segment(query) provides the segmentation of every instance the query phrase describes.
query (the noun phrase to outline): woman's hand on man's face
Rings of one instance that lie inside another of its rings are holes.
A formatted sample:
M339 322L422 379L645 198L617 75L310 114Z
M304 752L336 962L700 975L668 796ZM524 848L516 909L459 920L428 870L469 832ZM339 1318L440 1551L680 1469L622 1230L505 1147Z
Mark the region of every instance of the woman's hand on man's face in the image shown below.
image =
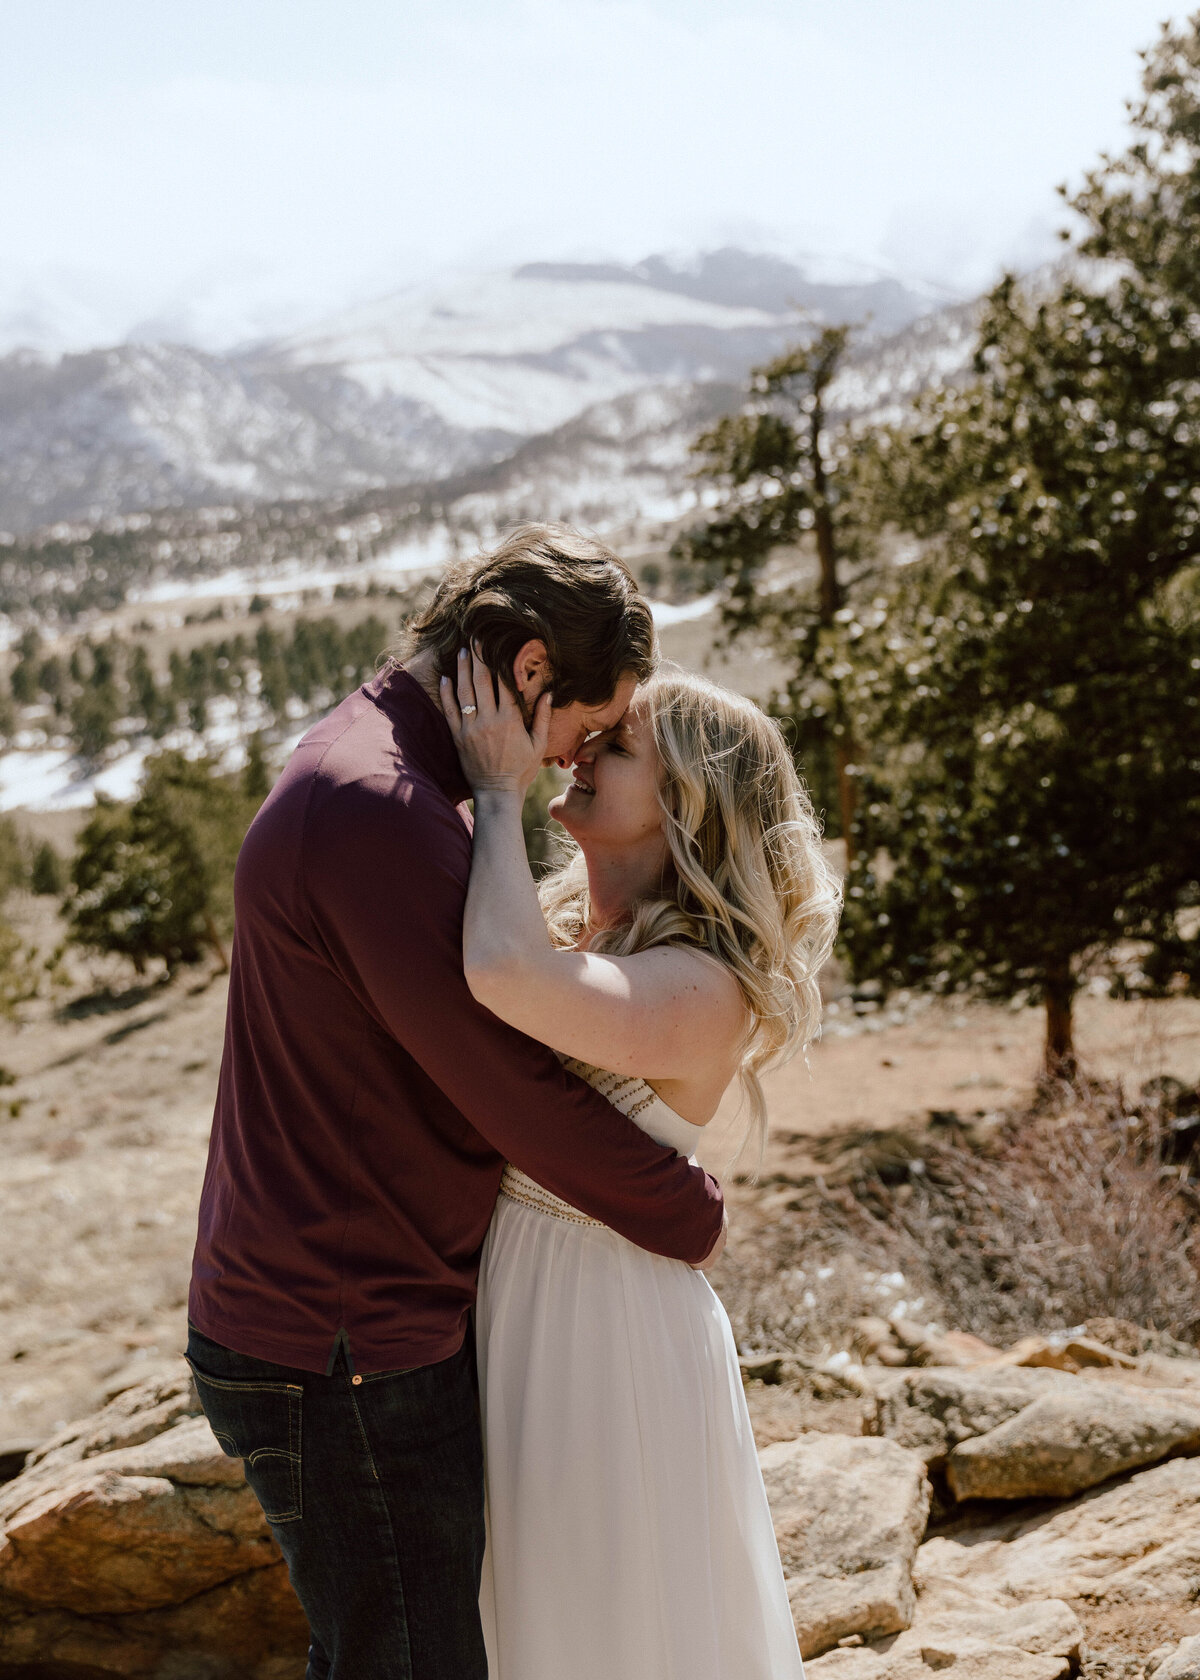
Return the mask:
M455 679L441 677L439 688L440 701L461 759L465 775L474 792L495 791L513 792L523 797L546 756L551 714L551 695L546 691L537 700L530 725L527 729L518 700L503 682L496 681L474 649L459 650Z

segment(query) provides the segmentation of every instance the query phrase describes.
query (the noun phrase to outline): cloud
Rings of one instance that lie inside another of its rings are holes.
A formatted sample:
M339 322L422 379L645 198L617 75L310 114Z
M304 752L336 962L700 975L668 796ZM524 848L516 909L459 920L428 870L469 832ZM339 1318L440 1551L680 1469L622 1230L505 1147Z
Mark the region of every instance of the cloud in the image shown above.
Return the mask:
M736 9L712 0L403 0L342 0L335 15L324 0L176 0L165 10L156 0L51 0L7 13L0 49L0 214L10 286L64 266L123 278L134 320L218 295L227 314L241 287L246 319L291 307L400 283L442 265L595 251L632 259L656 249L714 244L741 227L748 241L871 259L965 287L1017 253L1041 250L1040 226L1054 219L1053 185L1121 138L1121 100L1135 89L1134 47L1153 35L1153 0L1007 0L1006 6L963 6L960 0L844 0L835 8L805 0L748 0Z

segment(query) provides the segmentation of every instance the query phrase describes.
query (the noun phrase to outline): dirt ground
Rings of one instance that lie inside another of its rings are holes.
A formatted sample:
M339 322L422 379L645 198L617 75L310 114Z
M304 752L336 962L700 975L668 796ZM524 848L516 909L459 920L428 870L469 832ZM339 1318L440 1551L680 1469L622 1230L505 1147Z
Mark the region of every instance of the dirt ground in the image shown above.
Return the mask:
M168 986L129 989L128 970L99 963L76 980L113 988L66 1004L33 1004L26 1023L0 1025L0 1062L13 1081L0 1087L0 1444L38 1440L98 1402L133 1369L144 1373L182 1348L188 1270L222 1040L226 986L220 975L192 970ZM1037 1012L974 1004L961 1009L919 1001L859 1017L847 999L838 1001L808 1069L798 1063L767 1080L772 1128L766 1175L785 1162L790 1174L807 1170L807 1141L840 1130L891 1126L933 1108L973 1111L1009 1105L1027 1092L1036 1073L1041 1022ZM1131 1089L1161 1070L1193 1082L1200 1077L1200 1002L1122 1003L1089 996L1080 1004L1080 1042L1085 1061L1096 1073L1124 1078ZM735 1221L749 1241L771 1191L741 1183L730 1190ZM718 1170L727 1163L740 1123L732 1100L705 1141L704 1156ZM50 913L29 899L24 918L29 925Z
M856 1017L853 1004L844 998L828 1004L823 1036L805 1061L798 1059L764 1080L772 1126L763 1173L770 1173L786 1157L792 1170L814 1165L804 1151L805 1140L835 1132L888 1127L941 1111L973 1116L1020 1105L1031 1093L1040 1063L1044 1025L1042 1010L915 997L882 1011ZM1132 1098L1147 1080L1167 1071L1190 1086L1200 1081L1200 1000L1183 998L1127 1002L1084 994L1076 1004L1076 1039L1081 1064L1094 1079L1119 1080ZM716 1162L715 1148L736 1140L741 1130L733 1092L722 1109L705 1154Z

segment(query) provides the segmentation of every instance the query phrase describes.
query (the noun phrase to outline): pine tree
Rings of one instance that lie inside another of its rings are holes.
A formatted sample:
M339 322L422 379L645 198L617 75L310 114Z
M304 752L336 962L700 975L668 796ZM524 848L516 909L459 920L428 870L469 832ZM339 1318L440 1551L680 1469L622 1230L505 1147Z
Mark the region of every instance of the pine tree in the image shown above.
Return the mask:
M207 888L202 860L193 838L156 800L128 810L99 795L93 813L80 834L71 869L71 887L64 908L71 940L76 944L129 957L140 976L150 960L162 960L170 973L181 964L198 961L203 945Z
M57 715L63 715L67 690L67 675L61 660L52 654L40 663L36 680L37 693L43 694L49 699Z
M0 903L13 891L30 885L30 865L27 842L11 815L0 815Z
M241 791L247 800L259 805L271 790L272 780L266 757L265 746L261 732L256 730L249 738L246 749L246 760L241 773Z
M172 750L148 760L137 800L128 809L102 797L81 834L71 868L71 885L64 908L74 943L129 956L140 974L150 959L162 960L169 969L197 961L208 947L226 968L225 943L233 925L233 875L238 848L260 800L206 759L190 760Z
M13 698L19 705L33 704L38 694L37 675L41 640L39 632L33 627L23 632L17 643L17 660L10 677L10 685Z
M548 810L548 803L561 792L564 784L563 777L550 767L538 771L528 790L522 809L522 824L527 858L535 878L539 878L553 866L559 849L557 842L562 836L562 831L554 832Z
M751 374L749 403L738 413L724 418L698 439L693 449L702 462L695 475L715 486L719 500L704 522L686 533L674 553L723 582L722 620L727 634L735 637L749 633L765 637L791 670L786 707L796 746L819 806L833 793L848 857L854 851L857 750L840 683L844 664L839 617L845 610L849 570L869 549L858 442L847 427L831 425L827 412L830 387L845 357L849 329L830 326ZM808 542L816 548L816 582L769 574L773 556Z
M60 898L66 887L66 874L61 857L50 841L44 839L35 851L30 872L30 887L35 894Z
M85 762L94 763L100 760L116 738L115 726L121 714L121 704L115 688L111 683L100 686L88 683L72 695L67 705L68 732L76 752Z
M174 724L174 707L169 697L160 690L144 646L138 644L133 650L129 667L129 681L133 699L143 719L147 733L154 739L161 739Z
M1050 297L1031 297L1009 279L991 294L983 324L974 385L929 396L914 427L885 453L896 522L925 540L925 558L902 573L892 598L865 626L855 665L860 728L883 747L873 771L861 856L850 877L844 936L856 970L892 981L958 985L1001 996L1029 987L1047 1006L1047 1072L1073 1074L1072 1000L1089 961L1123 941L1142 948L1149 978L1200 985L1200 938L1185 936L1186 912L1200 904L1200 614L1200 383L1181 301L1166 308L1127 276L1120 287L1094 293L1072 280Z

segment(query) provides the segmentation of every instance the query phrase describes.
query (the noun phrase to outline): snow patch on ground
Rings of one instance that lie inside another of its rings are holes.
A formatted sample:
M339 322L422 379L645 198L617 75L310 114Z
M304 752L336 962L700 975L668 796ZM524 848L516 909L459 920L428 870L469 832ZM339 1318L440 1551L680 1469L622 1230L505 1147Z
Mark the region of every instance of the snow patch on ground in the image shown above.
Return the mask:
M23 744L0 755L0 812L18 809L42 812L90 808L99 793L124 802L135 797L149 756L171 747L193 756L205 751L220 760L225 768L234 772L246 762L246 743L252 734L270 724L269 714L263 705L248 695L239 701L219 696L208 702L208 724L203 739L183 729L156 743L141 738L113 753L101 767L87 766L66 747L47 744L32 732L26 732ZM682 603L650 602L653 619L660 628L706 616L716 608L717 596L711 595ZM294 725L280 745L281 756L290 753L314 720L335 705L338 697L330 696L327 703L292 719ZM428 545L418 562L405 570L431 570ZM399 567L405 554L412 558L413 549L395 550L395 563Z
M0 810L56 811L91 807L100 792L120 801L134 797L142 776L145 760L153 749L144 746L130 750L97 771L89 769L67 749L13 751L0 755Z
M136 605L158 605L177 601L207 599L236 599L247 603L256 593L284 610L302 605L302 596L315 594L331 600L335 587L349 583L363 589L372 582L385 586L442 569L451 556L452 544L445 529L436 529L425 535L393 545L370 560L348 568L284 560L267 572L232 568L208 578L193 579L168 578L129 592L127 600Z
M651 603L651 610L656 625L660 628L704 617L716 609L718 598L715 594L678 604L655 601Z

